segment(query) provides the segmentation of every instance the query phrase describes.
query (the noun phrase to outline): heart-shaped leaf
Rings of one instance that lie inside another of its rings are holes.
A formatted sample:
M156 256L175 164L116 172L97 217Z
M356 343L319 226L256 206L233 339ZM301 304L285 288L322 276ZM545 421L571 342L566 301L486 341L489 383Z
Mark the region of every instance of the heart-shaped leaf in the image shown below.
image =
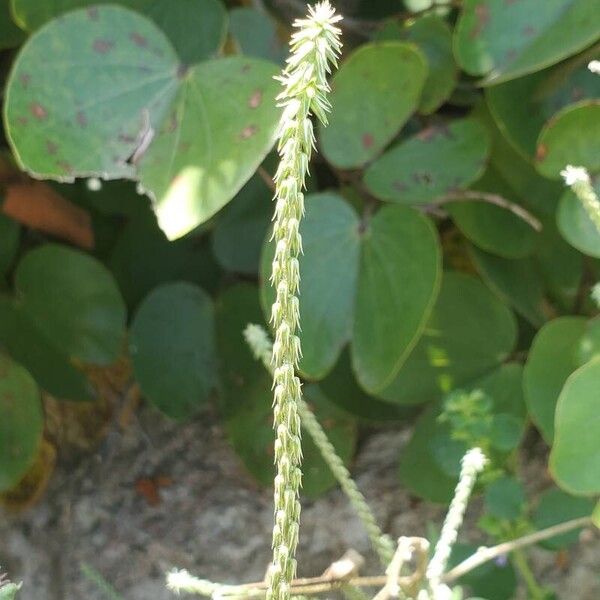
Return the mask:
M273 143L278 112L273 101L277 82L271 81L276 67L256 59L235 57L212 60L192 67L183 67L165 35L147 18L119 6L103 6L69 13L33 34L15 62L6 93L5 112L9 139L20 165L40 177L71 180L74 176L137 177L154 199L161 226L169 238L180 237L210 217L233 197L253 172Z
M0 454L2 458L0 465L0 492L5 491L15 485L25 473L35 458L42 437L43 425L43 414L39 389L30 374L22 367L0 352L0 411L2 415L0 422Z
M579 199L576 196L571 189L565 191L560 201L556 216L558 228L564 239L572 246L585 254L596 258L600 258L600 232ZM593 186L597 194L600 193L600 177L593 178Z
M363 45L346 59L333 78L331 100L333 107L328 126L321 130L320 140L323 154L335 166L341 168L359 167L376 156L393 138L412 113L416 110L427 73L426 59L413 45L400 42L382 42Z
M584 167L593 174L600 169L600 100L591 100L569 106L558 112L546 125L542 130L538 139L536 154L536 167L541 174L549 178L558 179L562 170L568 165Z
M510 310L493 295L481 282L470 276L461 273L447 272L443 277L440 293L435 306L420 339L393 381L376 395L388 401L401 404L421 403L437 398L478 378L503 362L512 350L516 341L516 322Z
M508 7L505 0L466 0L456 28L454 44L456 58L461 66L471 75L486 75L485 84L494 84L509 80L559 62L565 58L576 53L595 41L600 34L600 25L596 16L600 7L598 0L529 0L525 2L511 2Z
M372 164L365 172L364 180L368 189L379 199L410 204L428 203L447 193L453 193L467 186L479 177L484 170L489 150L489 138L485 129L477 119L463 119L440 125L428 127L416 135L390 149Z
M568 63L557 66L486 89L485 95L489 108L502 132L520 153L528 159L534 157L538 137L543 126L556 112L573 102L596 97L599 89L598 76L590 72L586 65L591 56L583 55L575 58Z
M360 239L358 218L352 207L339 195L332 193L308 195L305 202L306 212L300 230L302 236L303 252L299 259L301 279L300 288L300 315L301 329L299 333L303 354L300 364L300 371L311 379L320 379L328 373L336 362L343 346L349 341L351 333L358 273ZM274 294L269 280L274 249L274 244L270 242L265 245L262 261L262 297L266 315L270 315Z
M568 378L562 390L556 407L555 428L555 436L550 457L550 470L558 485L567 492L578 495L597 495L600 491L600 422L598 418L598 399L600 376L600 356L582 366Z
M53 341L67 356L92 364L107 365L113 362L120 354L124 340L126 313L123 299L111 274L101 263L91 256L57 244L46 244L31 251L22 259L17 268L15 278L18 305L23 312L46 338Z
M116 0L112 3L136 10L149 17L160 27L170 40L184 63L189 63L204 59L217 52L224 43L226 34L227 16L224 6L219 0L179 0L175 2L168 0ZM97 13L97 0L47 0L41 5L35 0L11 0L15 17L23 28L31 32L52 19L75 9L87 7L89 15L93 18ZM142 45L142 38L137 38Z
M438 293L441 275L441 250L436 231L430 220L414 209L400 206L386 206L375 215L364 232L357 291L355 319L352 340L352 361L358 380L364 388L372 393L385 388L396 375L417 341L430 314Z
M171 283L162 285L149 294L139 307L132 324L130 347L135 375L143 393L156 407L172 418L183 419L192 415L207 400L216 383L215 371L216 365L213 305L209 296L197 286L187 283Z
M570 316L555 319L545 325L539 331L534 339L528 356L524 374L524 385L525 397L532 420L538 428L547 442L551 445L554 434L554 420L556 404L564 383L577 366L576 357L576 349L585 329L585 318Z

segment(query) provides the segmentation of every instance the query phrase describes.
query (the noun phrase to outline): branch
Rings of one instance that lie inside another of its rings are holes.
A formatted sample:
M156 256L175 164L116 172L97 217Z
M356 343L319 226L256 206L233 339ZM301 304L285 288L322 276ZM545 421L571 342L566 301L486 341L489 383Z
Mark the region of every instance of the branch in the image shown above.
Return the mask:
M516 550L573 530L593 524L591 517L583 517L565 522L517 539L488 548L483 546L471 556L442 576L442 581L450 583L483 564L498 557ZM202 595L223 598L259 597L265 596L267 587L265 581L239 585L223 585L196 579L184 571L169 573L169 588L173 590L190 591ZM388 575L354 577L350 578L333 577L328 574L317 577L293 579L290 590L292 595L309 595L331 591L349 585L359 588L377 588L388 584ZM399 577L398 583L402 589L414 584L414 576ZM186 584L182 586L184 579Z
M526 546L531 545L567 532L576 529L592 524L591 517L582 517L565 522L514 540L502 543L492 547L481 547L475 553L445 574L442 579L446 582L451 582L455 580L486 562Z
M510 211L528 224L535 230L539 232L542 230L542 225L539 220L521 206L512 202L497 194L473 190L464 190L445 194L434 201L435 204L442 204L451 202L470 201L479 201L488 203Z

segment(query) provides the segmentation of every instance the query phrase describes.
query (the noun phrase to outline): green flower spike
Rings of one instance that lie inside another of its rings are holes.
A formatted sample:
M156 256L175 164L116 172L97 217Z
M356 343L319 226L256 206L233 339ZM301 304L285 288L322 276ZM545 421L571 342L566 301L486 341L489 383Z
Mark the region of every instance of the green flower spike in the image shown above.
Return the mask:
M291 54L280 79L284 89L277 99L283 111L278 130L278 151L281 160L274 179L276 184L273 236L276 246L272 269L271 281L276 291L276 299L272 306L271 319L275 334L272 357L274 398L275 458L277 472L274 483L275 521L273 533L273 560L268 575L269 587L266 600L288 600L290 593L290 583L296 572L295 552L298 540L300 505L298 496L301 483L301 462L300 419L298 413L298 403L301 399L301 385L295 371L301 354L300 341L296 334L299 318L299 302L297 296L300 278L298 256L302 249L299 225L304 212L304 200L303 191L310 158L315 142L310 113L314 114L325 126L330 105L326 97L329 87L326 79L340 52L340 31L335 25L342 17L337 16L327 0L309 8L308 18L298 20L293 24L297 29L290 42Z

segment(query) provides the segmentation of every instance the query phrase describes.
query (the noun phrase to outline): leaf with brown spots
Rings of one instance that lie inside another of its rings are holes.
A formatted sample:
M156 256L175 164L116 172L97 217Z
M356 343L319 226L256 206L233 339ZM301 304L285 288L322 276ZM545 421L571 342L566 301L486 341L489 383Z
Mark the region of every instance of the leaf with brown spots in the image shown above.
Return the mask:
M162 230L172 239L190 231L224 206L250 177L273 144L279 112L274 101L277 88L274 65L251 58L233 57L204 61L194 66L180 60L164 33L142 15L116 6L96 6L92 19L87 9L70 12L51 22L32 35L17 58L8 85L5 110L9 143L20 166L37 177L71 181L76 177L137 178L153 200ZM171 1L154 0L148 9L155 20L173 8ZM202 0L201 15L216 5L219 26L214 31L220 40L222 6L215 0ZM53 77L45 77L41 65L52 63ZM188 10L199 0L183 0L178 2ZM196 31L192 39L208 40ZM177 10L173 23L182 16ZM110 80L110 94L106 90L106 82Z
M17 183L7 186L2 210L4 214L24 225L50 235L69 242L77 246L88 250L94 248L94 234L89 213L64 198L48 185L41 182L32 181L27 183Z
M484 85L493 85L519 77L557 63L592 44L600 35L600 0L531 0L515 2L504 0L472 0L465 2L454 33L454 48L457 61L468 74L485 76Z

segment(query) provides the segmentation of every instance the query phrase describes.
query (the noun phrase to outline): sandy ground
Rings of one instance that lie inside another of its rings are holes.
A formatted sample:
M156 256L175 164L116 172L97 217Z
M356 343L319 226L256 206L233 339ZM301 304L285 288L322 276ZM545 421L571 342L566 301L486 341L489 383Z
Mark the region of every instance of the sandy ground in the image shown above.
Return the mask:
M125 433L114 429L93 454L62 457L44 498L37 506L18 516L3 514L0 523L0 564L16 579L24 579L20 600L104 600L108 598L79 572L82 561L96 569L128 600L165 600L175 598L164 586L164 573L173 567L182 567L206 578L232 583L260 580L270 556L271 492L257 487L227 443L213 414L207 413L189 424L175 424L144 408ZM396 461L408 436L408 431L369 432L362 443L352 470L385 528L394 535L425 535L427 522L441 523L445 509L411 499L396 479ZM377 573L377 564L362 528L339 490L334 490L315 502L304 502L299 557L299 575L317 575L350 547L367 557L364 573ZM563 565L557 567L555 555L537 548L531 552L535 572L541 582L554 586L561 600L600 600L600 535L587 531L582 542L572 549ZM547 485L542 461L529 457L526 463L527 480L534 491ZM470 508L470 521L462 535L463 540L480 541L472 523L480 515L480 503L476 500ZM159 502L142 486L147 478L167 485L158 488Z

